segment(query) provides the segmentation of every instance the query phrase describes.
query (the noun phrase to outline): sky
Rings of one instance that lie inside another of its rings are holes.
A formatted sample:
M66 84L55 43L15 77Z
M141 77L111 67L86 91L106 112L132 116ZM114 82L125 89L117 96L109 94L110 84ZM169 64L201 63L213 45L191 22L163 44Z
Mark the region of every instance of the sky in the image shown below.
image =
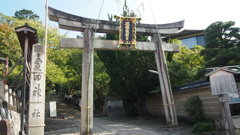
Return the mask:
M181 20L185 20L185 24L183 29L194 29L196 30L205 29L212 23L218 21L235 21L235 27L240 27L240 10L239 6L240 2L239 0L198 0L127 0L127 4L131 10L138 14L142 19L141 23L156 24L154 23L160 24L176 22ZM68 13L84 17L95 19L108 20L108 14L117 15L121 15L124 2L124 0L48 0L48 6ZM36 14L40 16L40 20L45 24L45 10L46 0L1 0L0 9L0 13L10 16L14 16L15 11L24 9L31 10ZM68 32L68 37L76 37L76 32L62 30L61 33ZM48 24L54 27L58 27L58 24L49 20Z

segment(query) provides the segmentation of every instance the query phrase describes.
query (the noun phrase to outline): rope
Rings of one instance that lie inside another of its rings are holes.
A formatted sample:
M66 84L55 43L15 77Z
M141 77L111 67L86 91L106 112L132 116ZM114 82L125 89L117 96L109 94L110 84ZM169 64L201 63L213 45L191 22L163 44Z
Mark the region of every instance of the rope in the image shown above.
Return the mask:
M41 104L39 103L45 104L45 102L30 102L27 104L34 103L38 103Z
M92 107L81 107L81 109L95 109Z
M164 106L174 105L174 102L172 102L168 104L164 104Z
M45 124L41 125L24 125L27 127L45 127Z
M159 29L156 23L155 17L152 6L151 1L152 0L149 0L150 5L152 14L153 16L154 21L157 31L158 37L160 40L160 36Z
M99 19L102 9L104 2L104 0L103 0L101 5L98 17L95 29L94 33L94 37L95 35L99 21Z
M137 14L139 18L140 16L142 18L144 16L145 12L144 1L146 0L142 0L142 2L138 5L140 6L137 6L135 10L133 12ZM141 11L142 9L142 13Z

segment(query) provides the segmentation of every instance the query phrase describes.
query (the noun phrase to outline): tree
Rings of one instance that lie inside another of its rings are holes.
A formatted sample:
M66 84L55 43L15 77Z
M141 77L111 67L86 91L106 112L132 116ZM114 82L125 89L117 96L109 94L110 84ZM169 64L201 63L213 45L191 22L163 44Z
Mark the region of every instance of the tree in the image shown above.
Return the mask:
M201 46L197 45L194 46L194 48L190 49L186 46L180 45L180 52L178 53L173 54L171 61L168 64L169 72L171 83L172 86L174 87L190 82L204 78L204 74L199 75L199 72L203 70L204 68L205 60L204 62L203 56L200 55L201 50L205 49Z
M240 45L240 36L239 38L240 33L240 29L236 27L233 27L235 23L236 22L231 21L225 22L218 21L213 23L209 26L207 28L205 31L206 46L204 47L209 48L230 48L235 47Z
M207 28L205 31L206 47L206 49L202 50L201 53L206 61L206 67L214 67L232 65L240 64L240 60L239 62L240 56L239 52L240 50L240 28L236 27L233 27L235 23L236 22L231 21L225 22L218 21L213 23L209 26Z
M97 54L98 53L94 53L94 102L96 107L99 107L100 110L102 110L103 104L105 100L109 89L109 85L108 84L110 80L110 78L106 71L106 69L103 62L100 59Z
M20 20L27 20L25 19L34 20L38 20L39 18L39 16L35 14L33 14L35 13L31 10L21 9L23 10L16 11L15 14L14 18L16 18Z
M106 71L110 77L109 88L118 94L123 101L125 110L128 114L133 115L137 114L141 117L146 115L146 109L145 105L146 95L152 90L159 85L158 78L155 74L152 74L147 71L150 69L156 69L156 65L154 55L154 53L146 52L134 52L120 51L96 51L100 59L104 64L106 68ZM123 16L129 16L133 17L134 13L129 11L125 0L125 4L123 8ZM105 38L109 40L117 40L119 35L114 34L106 34ZM145 36L138 36L136 40L146 41L149 39ZM111 21L111 16L110 19Z
M5 14L0 14L0 57L9 57L10 64L9 67L11 70L11 67L15 65L16 61L21 57L23 53L19 44L17 36L15 30L16 27L23 26L26 22L30 26L37 29L39 42L41 44L43 44L44 34L44 26L39 21L27 20L21 20L8 16L3 15ZM65 72L57 60L52 58L63 56L62 54L66 54L59 48L60 43L59 39L65 35L60 35L58 29L51 27L49 27L48 32L48 43L49 47L46 49L48 50L47 54L49 58L48 57L47 64L47 74L46 79L47 85L46 83L47 88L46 88L49 92L52 88L52 86L61 85L65 84L67 81L65 74L67 74ZM9 81L10 82L16 78L16 77L21 71L23 67L24 66L20 65L16 67L16 68L8 79ZM67 61L66 57L63 58L66 58L60 62L62 62Z

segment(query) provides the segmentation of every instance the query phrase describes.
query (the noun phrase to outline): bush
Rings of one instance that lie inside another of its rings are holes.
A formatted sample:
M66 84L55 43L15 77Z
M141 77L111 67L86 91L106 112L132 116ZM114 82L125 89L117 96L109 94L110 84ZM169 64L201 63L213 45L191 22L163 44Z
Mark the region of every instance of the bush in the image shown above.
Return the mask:
M132 116L138 116L138 112L137 108L136 103L134 100L130 99L123 99L123 103L124 109L127 115Z
M202 110L202 102L199 97L198 95L194 96L193 96L187 99L187 100L184 104L184 108L186 112L187 112L189 116L193 118L194 119L192 119L194 123L201 122L199 121L204 121L205 119L205 117Z
M238 115L240 115L240 104L230 104L231 115L233 116Z
M199 122L197 123L193 126L193 128L192 133L196 133L199 134L205 132L211 132L215 131L215 128L213 124L212 123L204 122Z

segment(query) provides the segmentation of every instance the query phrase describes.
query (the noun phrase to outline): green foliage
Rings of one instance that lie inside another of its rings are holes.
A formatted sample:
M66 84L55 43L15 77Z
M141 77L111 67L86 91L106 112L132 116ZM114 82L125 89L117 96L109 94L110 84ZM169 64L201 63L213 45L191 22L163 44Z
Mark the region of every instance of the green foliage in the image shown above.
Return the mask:
M50 91L54 88L52 87L57 87L58 90L60 86L61 87L66 81L67 83L67 78L66 78L64 73L62 69L55 63L51 61L48 58L47 62L46 73L47 71L46 76L46 85L47 83L46 87L47 91L52 92Z
M206 60L206 67L215 67L224 66L235 65L240 64L240 56L238 52L240 51L240 28L236 27L233 27L235 23L236 22L231 21L225 22L218 21L213 23L205 30L206 48L206 49L201 51L201 55L204 56L205 62Z
M192 133L195 133L200 134L204 132L211 132L215 131L215 127L212 123L204 122L200 122L196 123L193 127Z
M81 90L82 66L82 50L72 49L60 49L60 38L66 37L66 35L61 35L58 29L50 26L48 28L48 43L47 53L46 88L47 92L51 92L52 89L67 91L72 90ZM27 22L29 26L37 29L39 43L44 45L44 40L45 28L40 21L36 21L36 19L31 20L31 13L24 15L22 10L21 14L15 15L16 18L3 15L5 14L0 13L0 57L9 57L10 61L9 70L11 68L23 53L18 41L17 34L16 36L15 28L23 25ZM95 73L94 80L94 86L95 92L94 90L95 103L103 103L104 100L107 94L108 88L108 83L110 80L107 74L103 64L95 53L95 58L94 62L95 66L94 75ZM23 66L19 64L8 79L10 83L16 78L18 74L23 70ZM23 15L24 19L19 19L19 15ZM25 18L29 16L30 18ZM99 100L101 96L101 101Z
M102 63L98 56L96 52L94 55L94 98L95 106L100 107L100 109L103 105L103 101L104 102L108 92L109 88L109 84L108 84L110 80L110 78L106 71L106 69L103 62Z
M146 111L144 108L145 104L146 95L157 86L159 85L158 76L154 74L148 72L149 69L156 69L156 65L154 55L154 53L144 52L138 52L116 51L97 51L98 56L103 63L106 68L106 71L110 78L111 78L109 82L109 87L123 99L125 109L127 113L131 115L138 114L134 112L138 112L139 115L145 115ZM129 10L125 2L123 9L123 17L131 17L135 16L134 13ZM109 40L117 40L119 35L115 34L106 34L105 38ZM137 40L142 41L147 41L149 37L145 36L137 36ZM110 21L112 18L110 15L109 17Z
M122 16L127 17L136 17L135 13L132 11L130 11L127 5L127 1L125 0L123 8L123 12Z
M197 122L202 121L206 118L205 117L202 111L202 105L203 105L201 100L198 95L194 96L193 96L189 98L188 98L184 104L184 108L186 112L187 112L189 116L193 118L193 122Z
M142 97L138 100L142 99L144 101L145 97L148 93L150 91L159 85L158 78L158 76L154 74L149 73L148 70L151 69L155 69L156 67L155 61L153 53L145 52L136 52L116 51L97 51L98 55L100 59L104 64L106 68L106 71L111 79L110 80L109 85L112 90L120 95L122 99L127 99L125 100L131 99L131 102L135 102L135 105L138 98L136 97ZM127 108L131 106L125 106L126 110L131 110L135 108Z
M97 51L98 55L101 60L102 61L103 61L106 68L106 71L109 75L111 79L110 81L110 85L113 90L117 91L118 94L122 95L122 97L126 97L133 98L133 94L134 95L135 98L139 91L145 91L152 90L158 83L157 76L148 72L148 69L153 69L155 66L154 60L154 56L152 53L142 52L134 52L114 51Z
M207 62L206 63L206 67L219 67L223 66L238 65L240 64L240 48L215 48L211 49L208 49L202 50L201 55L203 55L205 58Z
M15 14L14 18L16 18L20 20L24 20L28 19L33 20L38 20L39 18L39 16L35 14L33 14L35 13L31 10L21 9L23 10L16 11Z
M231 21L225 22L218 21L213 23L209 26L207 28L205 31L206 47L207 48L231 48L240 45L239 40L240 29L236 27L233 27L235 23L236 22Z
M23 54L22 50L19 44L15 29L17 27L25 25L27 22L29 26L37 29L38 37L40 45L41 44L43 44L44 40L44 33L45 29L43 25L42 25L40 21L30 20L29 19L25 20L20 20L0 13L0 57L9 57L10 61L9 70L13 66L14 66L16 62ZM49 27L48 32L48 39L47 58L48 56L47 65L47 70L46 81L47 91L50 91L53 87L57 86L60 87L66 84L67 81L66 77L66 73L63 69L62 67L68 68L67 67L66 65L62 65L59 63L66 63L68 57L62 57L60 56L65 56L65 52L59 48L60 44L60 43L59 39L62 37L66 37L64 35L60 35L58 29L51 27ZM8 79L8 83L9 82L13 81L22 70L23 66L19 64ZM56 59L59 58L60 60Z
M7 57L11 58L10 59L10 65L14 64L14 60L15 61L22 55L21 53L21 49L19 45L17 37L14 30L10 25L6 23L7 24L0 23L0 56L3 57ZM11 55L14 54L13 57L9 57Z
M239 103L237 104L232 104L228 105L230 106L231 114L233 116L240 115L240 104Z
M136 116L138 113L136 102L136 99L126 98L123 99L123 104L125 112L130 116Z
M191 82L195 80L200 80L198 79L204 78L204 74L199 75L199 72L204 68L204 64L205 62L203 58L204 57L200 55L201 50L205 49L202 46L196 45L191 49L187 48L186 46L180 45L180 52L178 53L173 54L173 56L171 56L171 60L168 64L170 78L171 80L171 84L173 87L178 86L185 83Z

